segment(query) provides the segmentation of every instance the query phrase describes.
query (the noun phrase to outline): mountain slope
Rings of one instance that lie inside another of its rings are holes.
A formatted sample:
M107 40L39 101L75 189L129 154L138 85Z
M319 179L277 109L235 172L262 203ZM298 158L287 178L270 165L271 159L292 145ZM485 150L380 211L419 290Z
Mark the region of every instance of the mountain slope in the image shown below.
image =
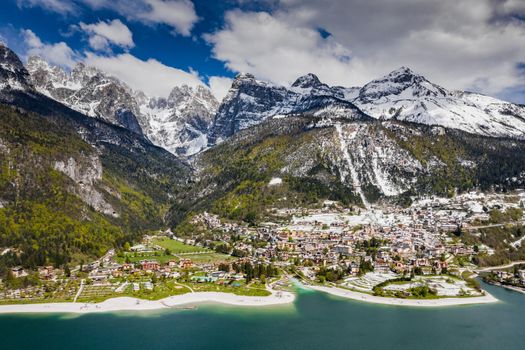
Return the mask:
M358 97L351 101L366 113L375 118L382 119L395 119L462 130L470 133L495 137L508 137L525 138L525 107L478 94L463 92L451 92L437 85L430 82L425 78L415 73L408 68L403 67L390 73L383 78L372 81L359 90Z
M525 142L474 135L461 131L398 121L350 120L343 118L331 119L328 124L324 118L309 114L280 118L271 118L253 127L241 131L221 144L198 155L194 164L197 171L197 180L181 200L184 207L172 207L171 216L176 222L188 211L211 210L224 217L249 221L256 217L265 217L271 208L280 207L290 208L317 205L321 199L339 200L348 205L367 207L385 202L407 204L411 197L432 194L451 195L456 191L465 191L477 188L484 190L494 189L505 190L519 187L525 183Z
M201 150L207 143L206 135L213 116L218 108L218 103L209 90L203 86L192 88L184 85L173 89L168 98L149 97L140 91L135 91L119 80L83 63L78 63L71 72L67 73L59 67L52 66L39 57L34 56L29 58L27 65L31 83L40 92L82 113L123 127L140 135L144 135L155 144L177 155L189 156Z
M255 79L251 74L240 74L235 78L231 88L219 107L209 134L210 146L219 143L241 130L245 129L258 124L271 117L280 117L287 115L317 111L317 113L329 112L331 117L343 117L351 119L367 118L364 114L351 103L345 100L345 88L331 87L320 82L318 78L312 74L301 77L289 88L274 85Z
M1 62L0 76L9 80L0 80L0 117L2 121L0 131L0 247L8 247L19 253L1 256L0 265L22 263L30 265L54 264L59 265L88 256L98 256L110 247L119 246L143 234L146 230L163 227L166 210L175 203L175 199L186 185L191 171L189 167L167 151L155 146L141 136L124 128L76 112L35 90L30 83L28 74L19 59L6 47L1 57L10 57L9 62Z
M331 87L320 82L315 75L309 74L299 78L290 87L278 86L258 80L249 74L241 74L236 77L228 94L220 105L209 135L210 145L219 143L239 131L261 123L269 118L308 112L316 109L324 109L332 117L353 117L356 113L383 120L393 119L429 125L436 125L484 136L525 139L525 107L474 93L449 91L431 82L407 68L403 67L379 79L373 81L360 88Z

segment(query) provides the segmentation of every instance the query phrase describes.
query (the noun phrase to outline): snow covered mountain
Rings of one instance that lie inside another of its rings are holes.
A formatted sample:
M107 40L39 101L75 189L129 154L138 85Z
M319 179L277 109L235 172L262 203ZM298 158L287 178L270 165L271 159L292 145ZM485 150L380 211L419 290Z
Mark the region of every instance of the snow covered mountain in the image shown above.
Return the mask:
M123 127L147 138L155 144L179 156L188 157L196 154L225 140L240 131L256 125L270 118L279 118L290 115L305 114L323 117L328 124L332 125L339 120L392 119L461 130L469 133L494 137L508 137L525 139L525 107L475 93L446 90L405 67L396 70L359 88L355 87L348 88L324 84L313 73L300 77L289 87L280 86L259 80L249 74L239 74L233 82L230 90L220 105L206 86L191 87L185 86L175 87L167 98L151 97L140 91L134 91L121 81L98 70L79 62L70 73L49 64L39 57L31 57L28 61L29 83L42 93L82 113ZM3 84L12 88L26 88L17 83L16 75L21 73L20 68L11 62L11 70L3 69L11 76L5 78Z
M366 114L376 119L384 120L393 119L462 130L474 134L495 137L525 138L525 107L479 94L466 92L451 91L432 83L422 76L415 73L408 68L402 67L379 79L373 81L360 88L331 87L323 83L312 73L299 78L289 87L278 86L258 80L249 74L241 74L236 77L228 94L223 101L215 118L209 137L211 144L218 143L239 131L260 123L268 118L314 111L338 118L354 118L355 113Z
M496 137L508 137L525 138L525 107L514 104L479 94L466 92L453 92L432 83L422 76L415 73L408 68L402 67L381 78L368 83L360 89L356 98L351 100L364 112L375 118L382 119L396 119L430 125L438 125L449 128L458 129L475 134Z
M218 102L207 88L203 86L195 88L186 86L174 87L168 98L150 97L139 91L135 91L119 80L95 68L79 63L69 73L58 67L52 66L38 56L29 57L27 65L32 85L40 92L84 114L121 126L138 134L146 137L156 145L162 147L175 154L186 157L200 151L207 143L207 133L213 117L218 107Z
M3 90L29 90L31 87L28 81L29 75L23 64L15 53L0 42L0 92Z
M207 133L219 104L208 88L201 86L194 88L185 85L172 89L168 98L148 98L142 94L136 96L140 104L140 113L144 132L150 138L153 143L162 147L173 153L185 156L190 156L202 150L208 145Z
M289 87L279 86L266 82L258 80L251 74L239 74L235 79L227 95L223 100L219 108L209 135L210 145L219 143L239 131L258 124L268 118L300 113L330 114L331 117L340 117L350 119L367 117L350 102L345 99L346 94L352 90L339 87L331 87L320 82L316 75L310 74L300 77Z
M82 63L78 63L70 73L66 73L62 68L50 65L40 57L33 56L28 59L27 68L30 74L30 79L35 88L40 92L64 104L73 109L92 117L98 118L123 127L136 133L142 135L142 130L137 119L139 113L138 106L132 95L132 91L118 80L105 74L94 68L86 66Z

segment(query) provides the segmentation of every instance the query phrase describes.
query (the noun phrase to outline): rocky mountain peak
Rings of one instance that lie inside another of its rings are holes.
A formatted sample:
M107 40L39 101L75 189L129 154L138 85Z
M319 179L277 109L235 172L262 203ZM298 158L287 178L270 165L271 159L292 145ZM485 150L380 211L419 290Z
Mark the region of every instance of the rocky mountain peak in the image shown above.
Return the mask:
M238 89L241 85L252 84L256 83L256 79L255 78L252 74L248 73L239 73L233 80L231 88L234 89Z
M292 86L293 87L305 88L309 88L316 87L320 85L324 85L315 74L309 73L296 79Z
M29 81L29 73L17 55L10 49L2 43L0 41L0 90L7 88L10 89L23 90L30 89L31 85Z
M409 68L404 66L393 71L381 78L372 81L364 86L359 93L359 100L364 103L371 102L378 100L387 99L391 96L398 96L402 95L406 97L415 97L426 96L443 97L449 95L449 92L443 88L430 82L424 77L416 73Z

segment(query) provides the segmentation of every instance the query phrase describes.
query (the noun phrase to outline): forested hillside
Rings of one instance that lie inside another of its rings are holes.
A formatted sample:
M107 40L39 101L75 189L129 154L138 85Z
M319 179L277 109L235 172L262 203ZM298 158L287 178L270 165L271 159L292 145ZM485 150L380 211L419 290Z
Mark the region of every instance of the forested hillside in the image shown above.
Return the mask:
M188 169L166 152L153 146L140 152L102 139L95 146L82 139L67 122L58 124L55 119L50 119L34 113L21 112L12 107L0 106L0 246L5 252L0 258L1 266L20 264L31 267L39 265L52 264L58 266L102 255L108 248L121 246L126 242L136 239L148 230L163 227L165 213L173 201L180 185L184 184Z

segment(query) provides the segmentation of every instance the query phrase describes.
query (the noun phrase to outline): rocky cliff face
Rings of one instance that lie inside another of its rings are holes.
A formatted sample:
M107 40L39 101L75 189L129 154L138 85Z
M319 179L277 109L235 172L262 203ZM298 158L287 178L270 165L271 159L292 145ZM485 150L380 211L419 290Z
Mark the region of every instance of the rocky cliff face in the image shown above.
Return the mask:
M478 94L465 92L449 91L431 82L406 67L402 67L379 79L373 81L360 88L331 87L320 82L315 75L309 74L299 78L289 87L277 86L258 80L248 74L241 74L236 77L231 89L219 108L210 132L210 144L219 143L239 131L254 126L269 118L308 112L314 110L327 116L342 118L348 117L355 118L355 110L379 120L394 119L461 130L474 134L495 137L525 138L525 107Z
M207 88L200 86L194 88L185 85L172 89L168 98L154 98L148 99L144 97L140 107L143 128L152 142L176 154L187 157L199 152L208 145L207 134L218 106L218 102Z
M87 67L81 63L77 64L71 72L67 73L59 67L50 65L40 57L34 56L29 58L27 65L27 69L30 75L30 80L35 88L40 92L62 103L71 108L89 116L98 118L108 122L125 128L142 136L142 130L137 119L139 108L129 88L119 81L91 67Z
M299 78L289 87L278 86L255 79L251 74L239 74L235 79L229 92L222 102L216 115L209 135L210 145L219 143L241 130L254 126L269 118L277 118L292 114L307 113L323 113L335 118L348 118L352 119L365 117L351 102L344 100L347 89L339 87L331 87L320 82L316 75L310 74Z
M92 67L87 66L82 63L77 64L71 72L67 73L59 67L52 66L39 57L30 57L27 64L31 83L36 87L38 91L86 115L97 118L122 127L146 137L155 144L162 147L175 154L186 157L198 152L207 145L207 132L212 119L218 107L218 102L207 88L203 86L194 88L186 86L175 87L167 98L149 97L140 91L134 91L122 82Z
M56 160L53 166L55 170L59 171L69 177L75 184L70 186L69 190L79 196L85 203L94 208L98 212L115 217L120 215L107 201L104 197L104 193L97 188L102 179L103 169L100 159L95 153L87 158L77 161L74 157L70 157L66 160Z
M29 81L29 75L23 64L20 60L19 57L6 46L0 42L0 93L4 90L27 90L31 89L31 85Z

